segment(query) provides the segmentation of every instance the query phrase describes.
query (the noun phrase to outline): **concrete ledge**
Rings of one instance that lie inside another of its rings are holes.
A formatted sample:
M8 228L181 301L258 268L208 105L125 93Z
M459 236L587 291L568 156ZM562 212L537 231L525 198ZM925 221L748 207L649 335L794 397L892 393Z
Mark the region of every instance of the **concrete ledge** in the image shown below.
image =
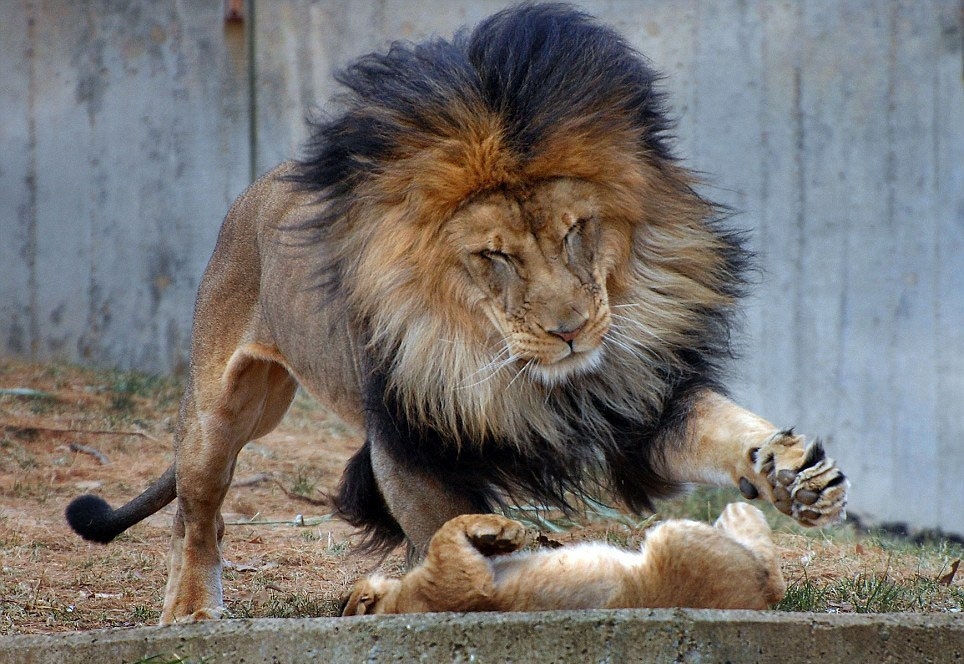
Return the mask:
M964 616L949 614L830 615L740 611L682 610L622 610L524 614L434 614L354 618L233 620L168 627L97 630L56 635L0 637L0 661L33 664L76 662L197 662L234 664L264 662L630 662L777 662L787 664L810 662L947 662L964 660Z

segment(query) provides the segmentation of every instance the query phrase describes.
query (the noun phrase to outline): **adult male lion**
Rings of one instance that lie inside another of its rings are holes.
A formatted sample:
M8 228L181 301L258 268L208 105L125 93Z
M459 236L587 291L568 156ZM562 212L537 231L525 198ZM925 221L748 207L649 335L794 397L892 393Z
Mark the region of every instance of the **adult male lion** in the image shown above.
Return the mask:
M67 509L68 521L84 538L105 542L174 499L178 499L162 622L217 617L221 611L220 510L240 448L276 426L299 384L365 432L365 443L348 464L336 500L339 513L385 547L407 540L417 555L447 519L524 497L561 504L588 493L606 493L636 512L688 482L738 485L747 496L761 495L804 524L826 524L843 516L847 481L821 448L742 409L720 394L716 375L728 348L729 323L747 256L737 236L718 224L716 208L693 191L694 178L671 158L655 73L616 33L562 5L525 5L495 14L472 32L362 57L338 77L348 90L341 115L317 125L305 161L283 165L249 187L228 213L196 301L190 376L175 437L176 462L153 486L116 512L92 495L79 498Z

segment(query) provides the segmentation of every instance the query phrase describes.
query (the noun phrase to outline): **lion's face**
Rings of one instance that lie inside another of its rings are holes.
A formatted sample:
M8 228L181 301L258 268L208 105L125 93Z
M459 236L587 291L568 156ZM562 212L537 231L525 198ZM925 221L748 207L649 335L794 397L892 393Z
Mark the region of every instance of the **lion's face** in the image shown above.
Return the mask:
M701 376L726 354L729 310L734 301L745 256L736 237L716 226L717 209L697 194L695 177L672 160L655 73L616 35L561 8L541 5L498 15L463 40L430 42L413 49L396 44L388 54L363 57L344 72L344 114L318 125L310 149L314 154L298 167L295 179L325 202L295 245L317 247L318 267L334 328L347 327L354 370L370 365L385 381L384 391L409 421L460 443L486 440L572 442L574 421L606 429L613 414L645 424L658 413L683 376ZM545 34L567 35L564 41L542 39ZM580 43L581 49L560 49L562 43Z
M621 243L618 231L604 227L598 194L593 185L577 180L561 178L548 181L522 193L510 191L486 194L463 207L447 225L447 231L459 253L460 264L468 278L468 300L487 317L502 345L493 361L499 365L517 364L538 380L550 385L572 375L588 371L599 364L610 322L606 280L614 251Z

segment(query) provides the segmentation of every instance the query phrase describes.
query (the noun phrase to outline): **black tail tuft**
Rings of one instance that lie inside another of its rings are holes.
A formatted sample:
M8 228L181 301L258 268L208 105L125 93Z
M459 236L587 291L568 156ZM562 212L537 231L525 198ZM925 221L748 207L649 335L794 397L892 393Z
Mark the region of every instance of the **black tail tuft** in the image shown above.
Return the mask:
M73 530L82 537L87 540L106 544L130 527L157 512L176 498L175 466L172 464L165 473L142 493L121 507L114 509L101 498L90 494L81 496L73 500L67 507L65 513L66 519Z
M114 515L114 511L106 501L99 497L91 494L87 494L78 497L69 503L65 511L65 516L71 528L85 540L106 544L111 541L125 529L123 528L118 529Z

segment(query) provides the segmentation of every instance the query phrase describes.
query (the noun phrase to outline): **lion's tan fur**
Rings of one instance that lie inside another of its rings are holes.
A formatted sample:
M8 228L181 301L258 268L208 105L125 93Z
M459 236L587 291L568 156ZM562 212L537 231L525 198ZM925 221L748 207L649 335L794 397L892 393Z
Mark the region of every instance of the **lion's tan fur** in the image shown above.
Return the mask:
M633 552L597 542L560 548L508 553L524 545L524 528L517 522L495 515L466 515L447 522L432 539L425 562L399 580L377 575L358 580L345 603L343 615L448 611L531 611L569 609L683 607L729 609L764 609L782 600L786 587L779 565L779 556L762 512L746 503L729 504L714 526L690 520L669 520L650 529L640 550Z

